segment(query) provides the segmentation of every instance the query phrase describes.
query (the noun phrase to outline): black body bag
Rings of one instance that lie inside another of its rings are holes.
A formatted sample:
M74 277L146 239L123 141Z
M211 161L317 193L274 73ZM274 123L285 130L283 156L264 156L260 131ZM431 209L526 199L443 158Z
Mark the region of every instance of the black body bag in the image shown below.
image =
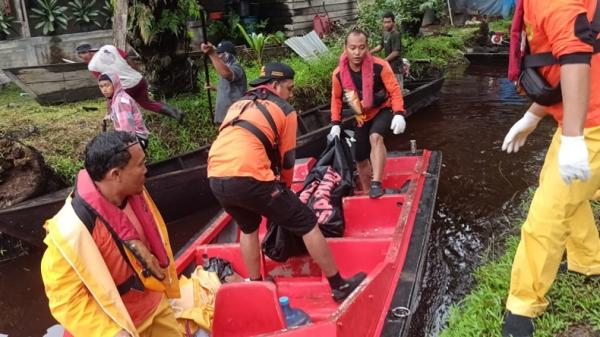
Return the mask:
M354 165L350 149L345 141L337 137L328 143L326 148L315 165L311 170L305 180L303 188L298 194L300 199L314 212L317 218L317 223L325 237L342 237L344 232L344 222L342 202L342 198L351 194L353 190L353 179ZM270 259L284 263L289 257L303 255L308 252L302 238L269 221L267 233L262 243L262 250Z

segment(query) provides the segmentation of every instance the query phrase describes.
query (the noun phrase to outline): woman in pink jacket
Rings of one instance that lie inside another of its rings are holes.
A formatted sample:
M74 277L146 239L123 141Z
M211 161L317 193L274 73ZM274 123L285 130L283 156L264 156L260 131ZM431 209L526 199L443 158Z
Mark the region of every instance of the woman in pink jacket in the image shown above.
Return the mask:
M102 93L108 100L108 110L105 119L110 119L116 131L124 131L133 133L138 139L144 150L148 147L148 140L149 132L144 123L142 114L135 101L126 93L121 84L119 76L114 73L103 73L98 79L99 87Z

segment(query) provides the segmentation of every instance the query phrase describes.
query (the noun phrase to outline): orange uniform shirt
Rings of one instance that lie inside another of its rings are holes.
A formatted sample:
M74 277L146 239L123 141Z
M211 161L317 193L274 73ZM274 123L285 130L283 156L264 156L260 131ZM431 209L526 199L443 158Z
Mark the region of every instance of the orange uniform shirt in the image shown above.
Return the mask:
M385 90L387 93L387 99L382 103L376 106L370 108L365 111L367 121L373 118L383 107L390 107L394 113L404 112L404 103L401 91L395 75L391 67L388 62L380 58L373 56L373 64L374 84L373 89L375 93ZM340 73L340 68L338 66L334 71L332 77L331 112L331 122L340 122L342 118L343 98L343 90ZM362 88L362 83L355 83L356 88Z
M217 138L210 149L208 161L208 177L251 177L260 181L273 181L277 179L271 169L271 163L263 145L257 137L249 131L239 126L233 125L222 128ZM279 151L282 162L282 180L291 187L295 157L297 122L297 114L291 105L273 93L269 93L268 99L257 99L257 101L265 106L272 116L279 134ZM223 126L239 115L241 120L246 120L262 131L273 145L275 136L269 123L265 118L263 114L250 100L243 99L231 105L224 120ZM255 90L268 90L263 87Z
M589 31L589 23L592 19L596 8L597 0L524 0L524 21L529 45L532 53L550 52L562 62L567 57L583 53L590 53L594 50L591 45L581 40L578 36ZM586 128L600 125L600 54L593 54L591 60L591 71L590 98L587 117L585 125ZM540 73L553 87L560 82L560 65L541 67ZM557 121L561 126L564 114L563 104L559 103L546 109Z
M127 280L134 272L124 259L119 250L110 232L101 220L97 219L92 234L92 236L107 266L110 266L109 270L113 279L117 285L121 284ZM139 326L154 312L164 295L163 293L149 290L140 291L135 289L132 289L126 293L122 297L123 302L135 326ZM137 231L140 232L141 226L136 216L128 205L124 211L135 226Z

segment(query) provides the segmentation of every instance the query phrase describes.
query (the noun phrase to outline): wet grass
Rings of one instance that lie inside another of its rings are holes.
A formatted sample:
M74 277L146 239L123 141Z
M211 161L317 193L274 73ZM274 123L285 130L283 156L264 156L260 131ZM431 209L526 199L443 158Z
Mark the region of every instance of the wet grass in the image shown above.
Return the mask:
M21 96L21 90L13 84L0 89L0 135L15 139L32 146L41 152L49 166L68 183L72 183L77 172L82 166L82 156L86 143L102 129L101 121L106 112L106 103L104 99L99 99L53 106L41 106L29 96ZM169 118L154 113L144 112L144 119L151 133L149 149L149 162L155 162L194 150L213 141L217 133L217 129L212 123L206 91L202 90L195 94L187 94L166 100L187 113L182 125ZM299 109L304 109L329 102L331 82L331 73L336 66L340 50L334 49L317 61L307 62L297 57L282 59L296 70L295 98L293 104ZM260 67L250 63L245 68L249 80L256 78L260 72ZM217 78L215 71L211 72L211 81L216 84ZM204 79L201 73L198 87L204 87ZM213 110L216 94L212 92Z
M497 259L491 259L478 268L475 275L476 285L469 295L460 302L451 308L446 329L441 333L439 337L495 337L500 336L503 315L505 310L505 303L508 292L512 263L519 240L519 236L511 236L506 241L506 253ZM585 325L593 330L600 331L600 278L587 278L581 275L573 273L560 273L547 296L551 303L547 310L540 318L536 319L536 337L549 337L557 335L576 325ZM593 207L596 218L600 218L600 202L593 202ZM519 227L525 219L516 219L514 225ZM522 206L528 209L528 204Z

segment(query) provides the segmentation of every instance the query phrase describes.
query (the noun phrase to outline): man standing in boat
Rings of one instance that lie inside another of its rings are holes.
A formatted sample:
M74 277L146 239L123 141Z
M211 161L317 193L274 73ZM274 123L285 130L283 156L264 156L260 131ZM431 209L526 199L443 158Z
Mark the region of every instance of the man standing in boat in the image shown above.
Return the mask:
M94 48L88 43L82 43L75 48L78 55L84 62L88 64L88 68L97 79L102 73L114 73L119 75L124 89L141 107L150 111L174 118L179 122L183 121L184 113L175 107L159 101L154 101L149 98L148 85L147 80L137 71L128 64L126 52L111 45L106 45L98 49Z
M326 241L317 224L317 219L313 211L300 201L296 194L290 190L294 168L297 125L297 115L294 108L286 101L291 98L294 85L294 71L286 64L274 62L264 65L259 78L249 83L255 88L231 106L220 129L219 134L210 150L208 161L208 174L211 190L225 211L233 217L241 229L240 240L241 253L248 270L250 280L261 280L260 267L260 247L258 231L262 215L277 225L302 238L309 253L327 277L331 288L333 300L342 301L367 277L364 273L359 273L348 280L341 277Z
M235 46L230 41L223 41L215 48L210 42L202 43L200 47L203 53L207 54L220 77L218 82L217 87L209 86L208 89L212 90L216 90L217 94L214 118L214 123L219 125L222 123L229 108L233 103L243 96L247 89L247 83L245 71L237 60Z
M47 234L44 241L47 247L41 262L41 272L52 316L74 336L101 337L109 336L128 337L181 337L179 327L167 298L179 297L178 280L168 235L164 221L144 187L146 169L144 152L133 134L121 130L98 134L86 147L84 169L79 172L72 195L68 198L63 208L45 224Z
M534 335L535 327L533 320L544 312L549 303L546 296L559 270L563 269L585 275L600 275L600 240L598 230L589 201L600 186L600 56L595 48L598 44L597 24L590 24L593 18L600 18L600 8L597 1L557 1L523 0L518 2L516 13L521 12L531 54L548 53L557 60L556 64L539 68L539 75L548 82L547 87L558 88L547 93L562 102L545 107L535 104L529 110L510 130L502 147L509 152L516 152L536 126L545 113L552 115L559 125L550 144L540 176L539 186L534 194L527 218L521 229L521 239L513 262L510 287L502 331L504 337L530 337ZM560 265L566 249L567 262Z
M384 137L390 128L396 134L404 133L406 123L403 116L404 110L404 103L399 86L393 71L388 62L371 55L368 48L368 37L364 31L356 29L349 32L346 38L344 51L340 58L338 67L334 70L332 79L331 114L332 127L330 133L339 138L341 131L342 107L345 100L355 113L356 120L355 137L355 157L362 191L369 191L370 198L380 198L384 193L382 179L386 158L386 150L384 142Z
M403 89L403 67L402 48L401 33L397 28L395 20L395 15L389 11L383 14L383 27L384 29L380 43L370 51L374 55L384 49L385 60L390 64L395 75L402 92Z

